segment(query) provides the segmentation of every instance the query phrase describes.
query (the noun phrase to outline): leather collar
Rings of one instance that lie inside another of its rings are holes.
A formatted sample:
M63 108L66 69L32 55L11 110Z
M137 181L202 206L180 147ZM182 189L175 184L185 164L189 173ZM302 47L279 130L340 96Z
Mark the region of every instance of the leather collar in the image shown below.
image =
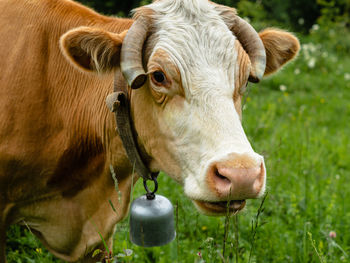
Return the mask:
M153 178L159 174L159 172L153 173L149 170L141 156L139 147L137 141L137 136L134 128L133 123L130 112L130 103L128 90L128 86L124 78L120 72L116 72L114 80L114 86L113 93L107 96L106 102L108 107L115 115L117 126L117 131L119 134L128 157L133 167L134 171L145 180L153 180Z

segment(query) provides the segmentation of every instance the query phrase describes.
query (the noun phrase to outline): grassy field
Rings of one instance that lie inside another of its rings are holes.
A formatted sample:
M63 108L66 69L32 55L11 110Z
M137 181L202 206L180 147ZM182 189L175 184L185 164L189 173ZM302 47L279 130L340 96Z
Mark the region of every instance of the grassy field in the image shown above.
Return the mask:
M167 196L177 209L177 239L168 245L160 248L143 248L132 245L128 238L128 220L118 224L115 239L114 252L120 262L350 262L350 102L350 60L348 54L341 50L337 41L325 42L317 38L319 34L315 31L313 36L302 38L303 48L297 61L290 65L276 76L267 79L257 85L251 84L244 107L243 122L247 134L255 150L266 157L268 194L260 211L261 200L249 200L246 209L238 215L225 218L208 217L199 214L189 200L184 197L182 188L164 175L160 176L158 193ZM8 232L8 262L60 262L52 257L26 229L13 226ZM134 198L144 193L140 180L135 187Z

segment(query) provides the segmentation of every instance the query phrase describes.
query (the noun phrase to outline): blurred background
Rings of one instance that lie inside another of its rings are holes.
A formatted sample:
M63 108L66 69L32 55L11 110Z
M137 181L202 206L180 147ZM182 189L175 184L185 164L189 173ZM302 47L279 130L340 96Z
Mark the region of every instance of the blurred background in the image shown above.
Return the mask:
M282 1L278 0L214 0L213 2L237 8L240 16L254 19L262 23L266 21L270 24L280 24L290 29L306 33L316 24L332 23L339 23L349 27L350 11L350 2L347 0L286 0ZM93 8L98 12L109 15L128 16L130 10L139 6L151 3L151 0L78 0L82 3Z
M183 189L164 174L160 175L158 193L167 196L174 204L176 215L177 236L175 241L163 247L145 248L135 246L128 239L128 218L117 225L113 250L115 257L113 262L240 262L304 262L350 262L350 54L350 0L216 0L215 2L237 8L240 16L247 20L259 31L267 27L277 27L293 32L301 41L301 50L298 58L277 74L266 79L256 85L250 84L244 100L243 111L243 126L255 151L264 155L267 168L267 196L263 200L249 200L243 212L225 217L208 217L198 213L191 202L184 197ZM61 262L48 253L27 229L13 226L8 232L7 254L9 262ZM84 4L105 15L128 16L132 8L150 3L150 0L79 0ZM141 181L135 185L134 199L145 193Z

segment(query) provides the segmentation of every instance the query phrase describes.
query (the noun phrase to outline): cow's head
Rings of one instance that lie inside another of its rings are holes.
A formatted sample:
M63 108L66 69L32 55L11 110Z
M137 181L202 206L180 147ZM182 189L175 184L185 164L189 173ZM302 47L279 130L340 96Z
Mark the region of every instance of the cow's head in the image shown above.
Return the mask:
M269 29L257 34L249 24L237 16L234 9L214 4L206 0L160 0L136 10L134 23L125 36L125 32L119 35L99 29L87 28L79 28L68 32L61 39L62 50L71 61L86 70L105 72L120 68L133 91L131 97L132 113L140 144L151 158L150 167L153 171L162 170L184 186L185 194L194 201L199 210L208 214L222 214L227 210L227 200L236 200L229 203L231 211L241 209L244 204L241 200L260 197L265 189L266 173L264 158L253 150L244 132L241 122L241 98L248 81L259 82L263 76L274 72L296 55L299 49L299 42L292 34L275 29Z

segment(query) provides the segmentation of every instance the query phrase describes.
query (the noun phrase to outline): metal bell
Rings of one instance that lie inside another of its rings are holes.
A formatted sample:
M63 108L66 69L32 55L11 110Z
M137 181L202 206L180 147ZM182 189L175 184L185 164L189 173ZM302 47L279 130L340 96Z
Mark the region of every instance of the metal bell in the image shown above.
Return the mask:
M156 190L150 193L144 181L145 187L148 193L147 194L136 199L132 202L130 210L130 239L134 244L145 247L161 246L173 241L176 235L174 224L174 220L173 207L170 201L164 196L153 194Z

